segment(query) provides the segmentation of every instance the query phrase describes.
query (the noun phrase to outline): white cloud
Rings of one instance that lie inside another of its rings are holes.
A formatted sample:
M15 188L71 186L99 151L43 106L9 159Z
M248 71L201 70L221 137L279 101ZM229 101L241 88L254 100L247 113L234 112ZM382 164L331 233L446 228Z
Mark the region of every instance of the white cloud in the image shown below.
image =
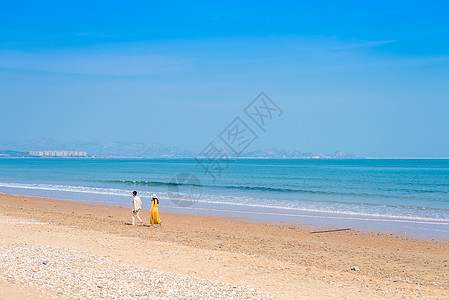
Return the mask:
M154 55L124 55L120 54L88 53L84 54L75 52L62 52L32 53L12 51L4 51L0 53L0 68L61 73L97 75L132 76L141 75L149 75L174 72L186 69L191 66L193 61L172 56Z

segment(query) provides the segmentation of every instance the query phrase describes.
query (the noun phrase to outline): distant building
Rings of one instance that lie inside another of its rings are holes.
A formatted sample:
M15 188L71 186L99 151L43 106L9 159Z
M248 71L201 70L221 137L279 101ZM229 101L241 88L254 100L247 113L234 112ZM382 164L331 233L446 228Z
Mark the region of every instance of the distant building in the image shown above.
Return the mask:
M83 151L30 151L29 154L31 156L41 156L54 157L87 157L87 152Z

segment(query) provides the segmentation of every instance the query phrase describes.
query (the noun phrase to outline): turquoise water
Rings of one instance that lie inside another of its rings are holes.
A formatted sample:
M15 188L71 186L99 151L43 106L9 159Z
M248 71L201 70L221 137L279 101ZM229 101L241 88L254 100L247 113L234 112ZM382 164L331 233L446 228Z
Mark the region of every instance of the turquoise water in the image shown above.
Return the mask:
M161 209L173 210L182 209L192 212L236 215L283 221L303 221L304 216L313 216L319 220L329 217L335 219L323 223L339 225L339 219L368 220L397 220L409 223L438 225L438 229L445 234L444 226L449 223L449 160L372 159L350 160L293 160L241 159L233 162L214 180L193 160L84 159L0 159L0 192L61 198L115 205L128 206L130 191L137 190L144 199L155 192L161 199ZM177 186L170 182L179 173L193 174L199 181ZM192 201L176 202L174 195ZM173 194L173 189L178 189L179 193Z

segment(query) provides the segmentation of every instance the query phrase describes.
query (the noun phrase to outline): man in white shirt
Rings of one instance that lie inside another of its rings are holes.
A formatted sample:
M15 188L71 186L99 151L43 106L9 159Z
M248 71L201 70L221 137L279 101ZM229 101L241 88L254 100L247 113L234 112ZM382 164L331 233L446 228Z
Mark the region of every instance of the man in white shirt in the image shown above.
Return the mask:
M139 196L137 196L137 192L135 191L133 191L133 198L132 207L133 211L132 218L132 224L134 227L135 223L135 218L136 218L140 221L142 226L144 225L142 220L139 215L141 210L141 206L142 202Z

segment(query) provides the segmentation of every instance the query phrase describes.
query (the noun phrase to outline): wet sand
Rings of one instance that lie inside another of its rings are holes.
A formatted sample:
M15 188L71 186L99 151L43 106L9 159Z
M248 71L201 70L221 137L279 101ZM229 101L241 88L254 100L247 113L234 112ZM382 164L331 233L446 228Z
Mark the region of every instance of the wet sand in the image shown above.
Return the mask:
M372 299L387 298L401 298L447 299L449 294L449 243L441 241L429 241L406 238L397 235L347 231L312 234L308 228L299 226L266 224L235 218L174 214L160 211L163 224L162 228L155 228L127 225L131 220L131 209L41 198L0 194L0 248L16 244L27 244L73 250L111 259L124 265L137 266L254 288L281 299L316 298L350 299L357 298ZM5 275L1 265L0 286L2 290L11 291L17 290L17 294L41 293L38 287L16 282ZM148 225L149 212L144 210L141 215Z

